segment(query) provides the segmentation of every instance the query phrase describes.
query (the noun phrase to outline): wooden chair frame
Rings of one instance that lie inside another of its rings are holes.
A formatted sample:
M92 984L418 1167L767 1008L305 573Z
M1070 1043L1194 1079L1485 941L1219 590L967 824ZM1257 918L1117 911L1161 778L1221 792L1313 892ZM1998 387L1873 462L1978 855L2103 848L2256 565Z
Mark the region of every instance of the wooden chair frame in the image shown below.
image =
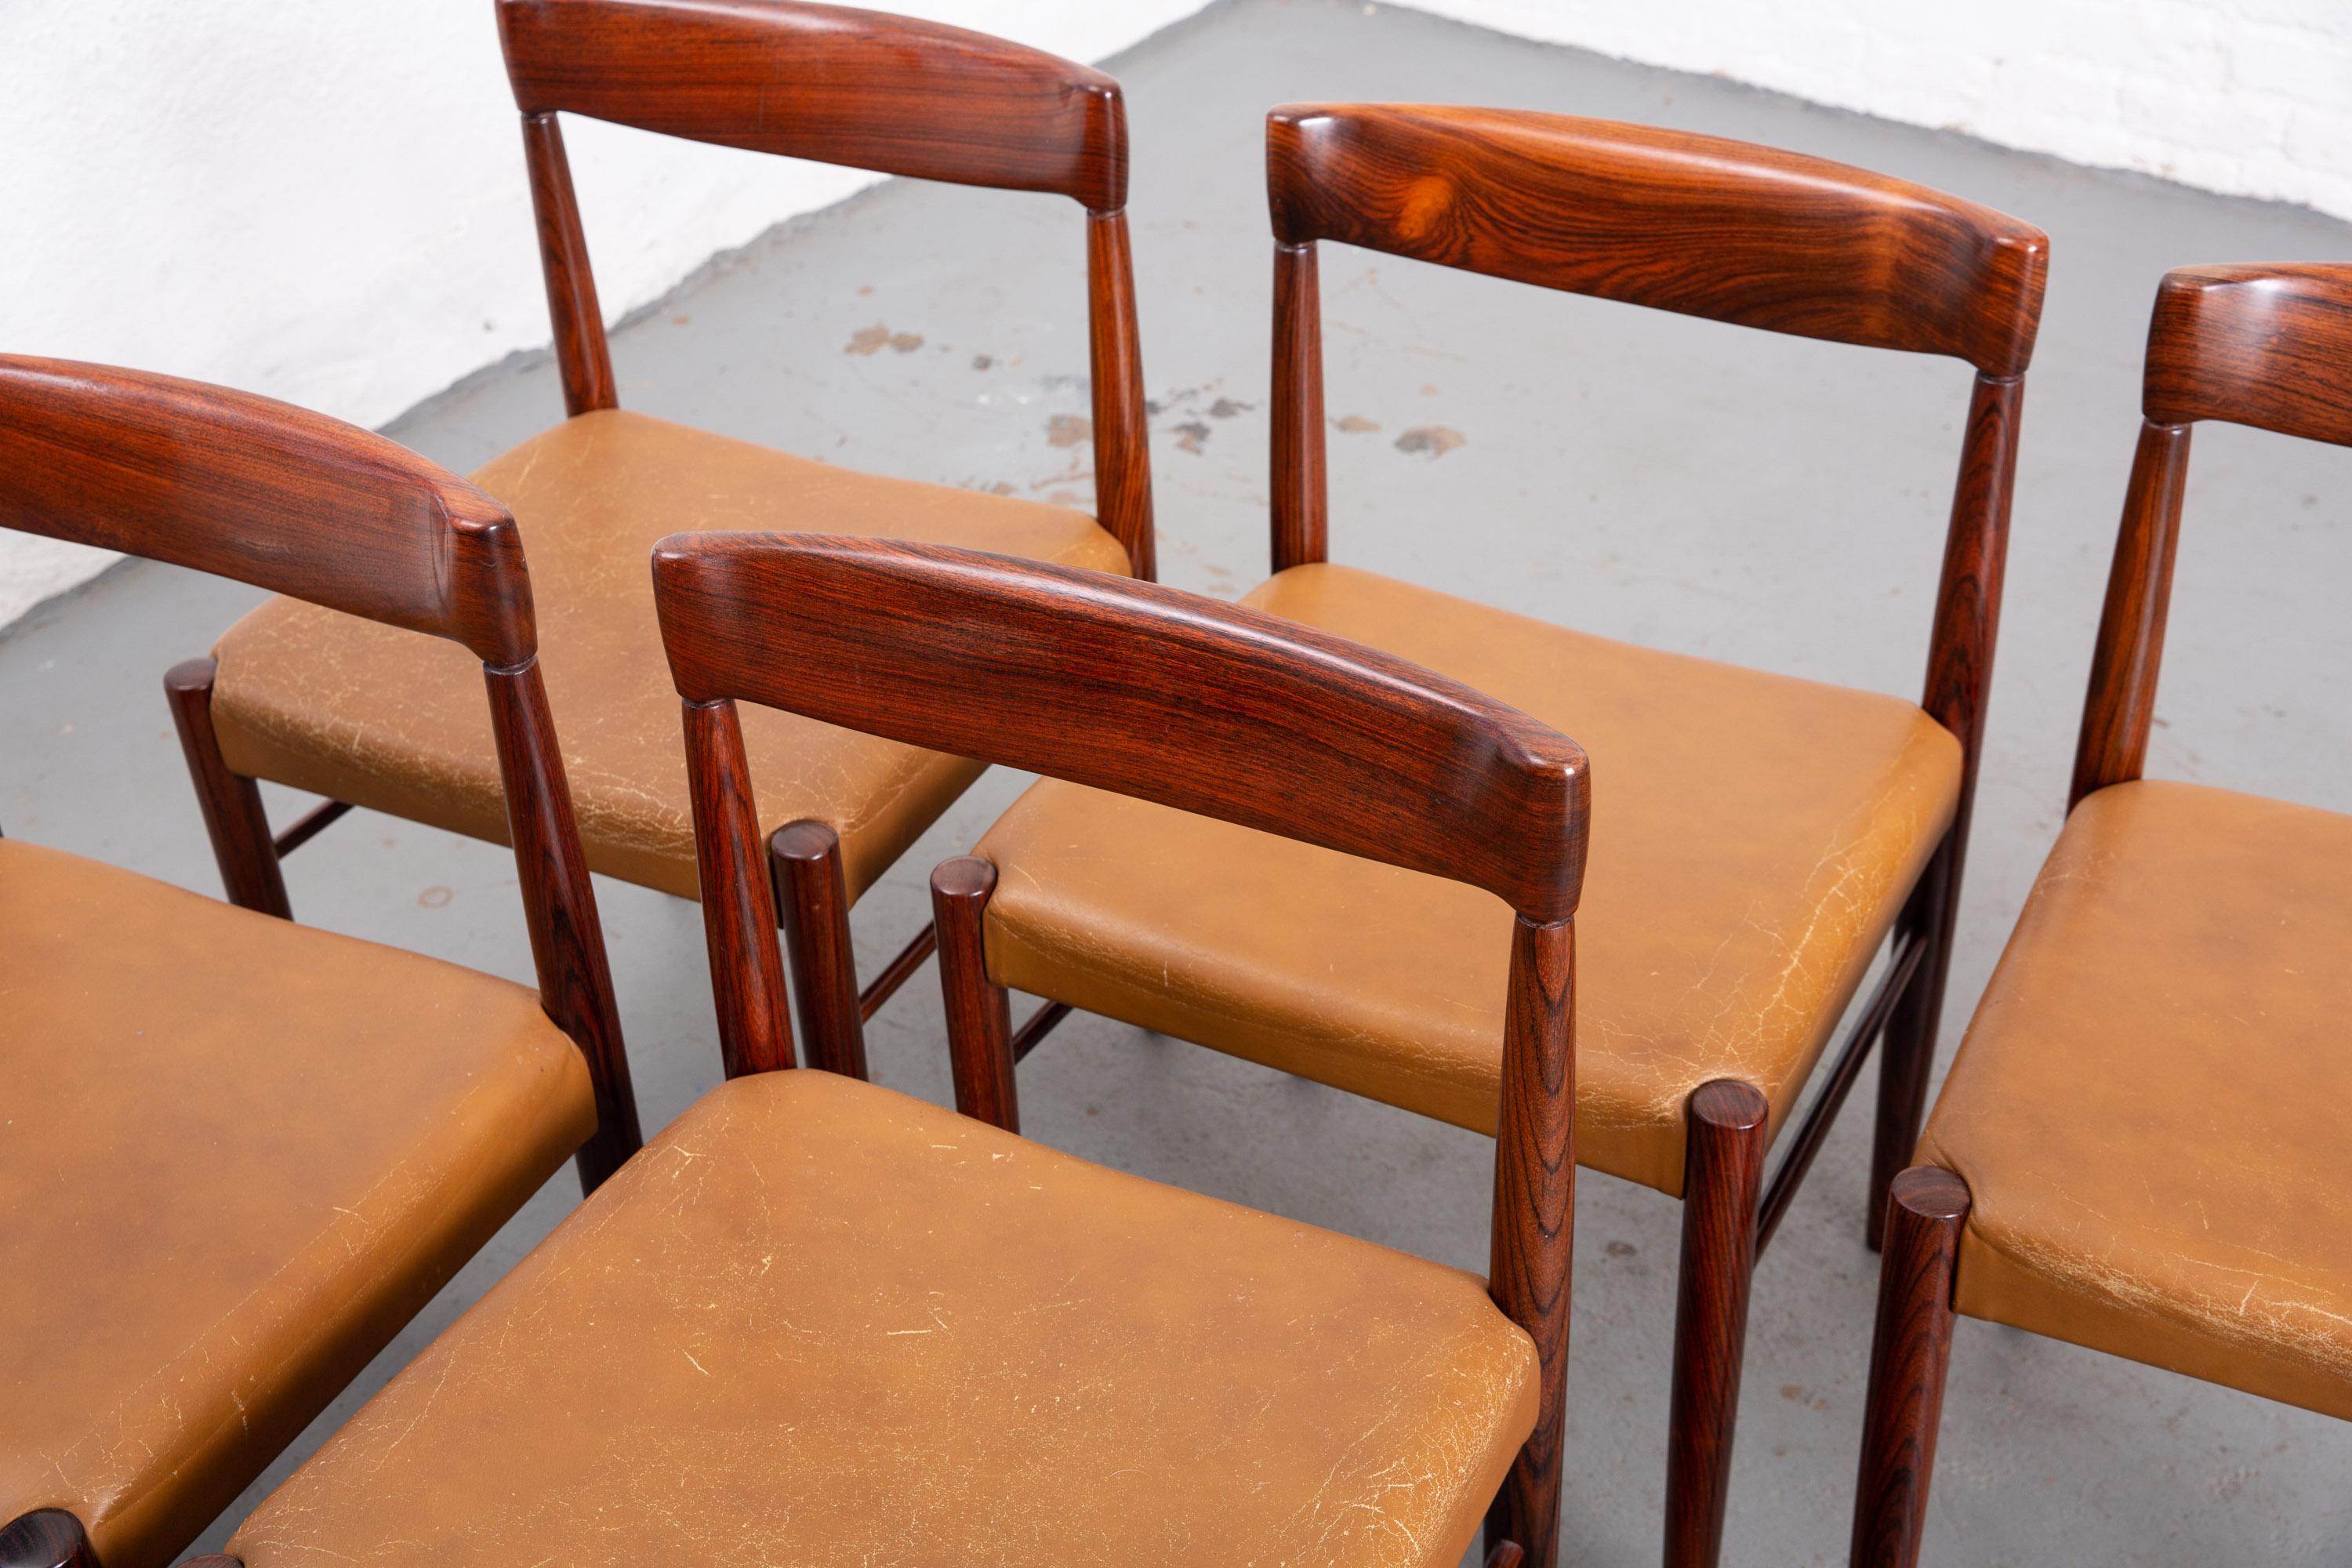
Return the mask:
M2182 268L2161 279L2149 331L2144 373L2143 421L2132 465L2088 684L2068 803L2069 810L2097 789L2141 779L2152 725L2193 425L2210 419L2352 447L2352 265L2248 264ZM1959 1238L1972 1201L1964 1179L1951 1171L1924 1164L1902 1172L1887 1198L1884 1256L1850 1560L1876 1568L1909 1568L1918 1558L1951 1342Z
M1699 1568L1719 1555L1752 1269L1875 1043L1885 1036L1867 1239L1876 1247L1882 1194L1916 1144L1945 984L1995 640L2023 386L2043 295L2048 242L2038 229L1997 212L1885 175L1741 142L1607 121L1504 110L1400 105L1295 105L1267 117L1268 198L1275 240L1271 527L1273 570L1328 559L1326 444L1317 245L1324 239L1547 288L1797 335L1960 358L1977 370L1949 521L1922 707L1962 743L1963 780L1954 824L1902 910L1885 977L1859 1010L1769 1185L1762 1179L1769 1105L1755 1085L1727 1079L1705 1084L1690 1098L1664 1554L1669 1568ZM1051 1000L1015 1034L1015 1056L1025 1054L1069 1009Z
M1156 574L1149 454L1126 201L1129 151L1120 87L1101 72L982 34L887 14L787 0L497 0L502 48L518 108L567 416L618 406L616 385L558 114L567 112L700 142L948 183L1067 195L1084 207L1097 520L1123 545L1137 577ZM836 835L824 822L787 823L772 837L770 860L803 1027L813 1058L839 1071L864 1076L863 1026L931 952L936 932L929 923L860 994L847 917L850 902ZM261 820L215 839L234 900L286 914L277 862L350 808L333 801L272 839ZM190 761L205 797L238 788L213 745ZM176 670L175 703L201 708L209 699L209 670L192 664Z
M171 563L462 644L482 659L542 1009L580 1049L594 1088L599 1128L575 1157L583 1191L593 1191L642 1142L597 912L539 672L529 574L512 519L492 498L392 442L323 416L249 395L136 371L14 356L0 361L0 526ZM209 659L173 672L173 710L215 846L269 842L254 781L203 772L201 757L217 757L204 699ZM22 1516L0 1531L0 1563L75 1562L89 1551L72 1515L53 1509ZM222 871L234 888L255 862L221 852ZM268 884L247 885L239 903L261 909Z
M1549 1563L1557 1527L1572 1225L1573 915L1581 881L1589 796L1586 761L1573 742L1485 696L1399 659L1258 613L1129 579L944 547L814 535L677 535L656 546L653 571L663 636L683 706L703 901L723 1050L730 1074L795 1065L736 702L746 700L895 740L1060 777L1488 888L1516 909L1496 1173L1490 1290L1499 1308L1531 1334L1541 1360L1542 1415L1488 1516L1488 1543L1507 1563L1506 1542ZM995 874L986 860L961 856L938 868L931 884L952 1003L949 1025L959 1110L1018 1131L1005 992L987 983L980 957L980 925Z

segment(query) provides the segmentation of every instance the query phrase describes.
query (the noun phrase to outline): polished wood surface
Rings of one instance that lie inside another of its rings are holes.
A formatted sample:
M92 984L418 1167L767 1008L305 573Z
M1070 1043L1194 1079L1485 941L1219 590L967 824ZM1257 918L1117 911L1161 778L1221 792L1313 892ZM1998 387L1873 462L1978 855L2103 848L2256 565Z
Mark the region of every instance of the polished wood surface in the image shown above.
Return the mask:
M1967 1185L1951 1172L1925 1166L1907 1169L1891 1184L1875 1331L1869 1379L1851 1557L1855 1568L1912 1568L1918 1557L1951 1342L1953 1280L1960 1232L1970 1205Z
M1582 870L1588 784L1584 757L1570 742L1489 698L1411 664L1274 616L1127 579L946 547L823 535L671 535L654 551L657 604L675 681L689 701L739 697L893 740L1083 783L1489 889L1531 918L1557 921L1571 913Z
M2338 445L2352 445L2352 264L2244 264L2178 268L2159 285L2146 352L2141 430L2130 474L2095 653L2068 805L2100 788L2141 777L2152 726L2194 423L2212 419Z
M1124 546L1136 576L1156 574L1146 411L1126 205L1129 153L1123 100L1118 82L1099 71L986 35L883 13L784 0L499 0L498 17L510 81L523 121L526 157L568 414L617 406L610 355L557 114L561 110L702 142L969 185L1059 194L1085 207L1097 520Z
M1915 184L1803 155L1675 131L1527 111L1413 105L1304 105L1280 107L1268 117L1268 189L1276 241L1288 246L1328 239L1554 289L1805 336L1961 357L1993 377L2021 374L2030 357L2046 276L2047 238L2033 226Z
M1008 993L986 979L983 914L998 877L993 864L975 857L958 855L935 868L930 882L946 1000L950 1010L948 1025L956 1105L960 1112L1016 1133L1020 1129Z
M867 1077L862 1009L847 921L849 900L838 837L825 823L805 820L781 826L769 838L769 854L772 888L792 962L791 990L796 1003L802 1042L811 1066L861 1079Z
M79 1521L71 1513L58 1509L40 1509L21 1515L0 1526L0 1568L101 1568Z
M682 711L700 893L724 1073L728 1077L794 1067L796 1062L787 1004L783 963L774 935L778 921L739 719L731 700L685 700Z
M527 567L512 517L489 496L396 444L319 415L250 395L144 373L48 360L0 359L0 525L165 561L462 644L481 658L543 1009L580 1047L595 1085L600 1127L577 1157L583 1186L591 1190L640 1144L636 1110L592 889L535 656L536 636ZM210 724L211 659L176 666L165 686L231 900L282 918L289 910L256 786L226 770Z

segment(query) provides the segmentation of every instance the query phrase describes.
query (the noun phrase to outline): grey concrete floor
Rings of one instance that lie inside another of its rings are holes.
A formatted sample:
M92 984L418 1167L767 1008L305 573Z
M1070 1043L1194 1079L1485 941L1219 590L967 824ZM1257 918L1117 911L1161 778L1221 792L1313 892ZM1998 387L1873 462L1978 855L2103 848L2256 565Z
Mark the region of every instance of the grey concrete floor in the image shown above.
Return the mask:
M1347 98L1480 102L1646 121L1797 148L1917 179L2032 218L2053 237L2053 280L2027 410L1996 694L1944 1044L1947 1060L2060 820L2080 693L2136 422L2139 349L2155 280L2180 262L2352 256L2352 228L2304 211L2215 197L1359 3L1231 0L1111 62L1130 90L1137 256L1165 578L1228 596L1264 575L1268 268L1259 117L1277 101ZM1334 557L1599 633L1915 696L1969 373L1958 363L1804 342L1561 297L1332 247L1324 271L1331 437ZM1050 416L1087 411L1079 216L1060 201L897 183L780 230L717 264L614 338L629 406L877 471L1064 500L1089 494L1083 453L1048 441ZM2352 1432L2336 1423L2074 1348L1971 1322L1959 1330L1928 1535L1933 1562L2307 1564L2352 1559ZM1075 1018L1024 1072L1029 1131L1087 1157L1472 1268L1483 1267L1491 1147L1485 1140L1097 1018ZM2339 699L2352 634L2340 610L2352 466L2342 454L2220 427L2200 435L2152 771L2351 809L2352 711ZM237 586L135 564L37 613L0 639L0 819L11 833L218 890L156 681L257 598ZM1861 1241L1870 1089L1864 1082L1759 1271L1726 1561L1785 1565L1843 1561L1876 1271ZM1566 1516L1570 1561L1633 1565L1657 1552L1678 1206L1653 1193L1591 1175L1580 1185ZM512 866L503 851L372 815L339 826L289 864L301 919L529 979ZM686 903L607 882L599 886L647 1126L663 1124L717 1079L717 1052L697 912ZM554 372L543 357L492 369L411 412L392 433L463 470L559 417ZM211 1542L577 1200L569 1174L555 1179L206 1538ZM860 963L870 973L924 918L928 868L972 842L1023 782L1000 773L981 784L857 910ZM948 1096L940 1008L929 970L872 1026L877 1079L936 1100ZM923 340L908 351L845 352L874 324ZM630 214L589 211L592 242L625 244Z

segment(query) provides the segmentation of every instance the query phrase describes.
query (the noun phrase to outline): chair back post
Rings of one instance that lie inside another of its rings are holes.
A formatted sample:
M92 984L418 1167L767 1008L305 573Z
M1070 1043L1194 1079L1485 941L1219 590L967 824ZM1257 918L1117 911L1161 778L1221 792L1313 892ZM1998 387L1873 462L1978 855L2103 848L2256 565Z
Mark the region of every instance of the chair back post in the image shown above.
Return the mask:
M700 896L725 1077L796 1067L773 895L739 715L732 700L689 700L680 694Z
M2256 264L2194 266L2168 272L2160 283L2151 318L2144 372L2143 420L2128 483L2086 694L2068 807L2099 789L2142 776L2153 718L2194 423L2210 418L2301 438L2352 447L2352 264Z
M523 112L521 126L530 195L567 417L619 406L608 345L562 130L554 111Z
M1312 238L1289 243L1277 235L1275 250L1273 379L1270 398L1272 468L1270 500L1273 572L1328 560L1328 479L1318 250Z
M352 615L460 643L482 660L543 1009L581 1049L595 1089L600 1127L578 1158L583 1184L591 1188L638 1146L638 1122L596 908L536 664L535 623L526 562L512 517L491 497L394 443L330 418L267 399L170 377L66 362L0 357L0 525L186 566Z
M1104 73L983 34L884 13L784 0L499 0L498 17L509 79L523 118L526 152L569 414L618 405L557 112L569 112L687 139L926 180L1067 195L1086 210L1089 340L1097 521L1125 546L1135 574L1149 579L1155 570L1147 427L1126 205L1129 148L1119 86Z

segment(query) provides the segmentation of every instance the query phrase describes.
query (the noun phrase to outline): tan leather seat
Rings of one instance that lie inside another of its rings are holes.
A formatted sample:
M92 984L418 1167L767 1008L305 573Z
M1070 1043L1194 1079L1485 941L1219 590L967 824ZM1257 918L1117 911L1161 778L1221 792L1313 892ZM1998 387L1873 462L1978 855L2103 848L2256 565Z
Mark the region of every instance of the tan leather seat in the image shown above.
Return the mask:
M194 1538L594 1129L592 1087L578 1049L543 1016L534 992L471 971L242 910L133 874L15 840L0 839L0 1521L42 1506L69 1509L84 1521L107 1568L151 1568Z
M1960 1173L1973 1195L1958 1262L1956 1304L1960 1311L2352 1419L2352 1149L2343 1121L2352 1081L2352 817L2196 785L2136 781L2096 791L2076 805L2029 900L1928 1122L1919 1158Z
M1066 508L862 474L625 411L604 410L572 418L501 456L472 477L516 514L531 571L542 668L591 868L689 899L697 888L678 707L655 621L648 560L652 543L674 531L821 530L949 543L1125 573L1124 550L1087 515ZM230 768L494 842L506 842L505 812L478 663L456 645L279 597L246 616L219 639L212 713ZM979 766L770 710L746 708L741 715L764 827L814 817L840 835L849 893L855 899L980 774Z
M253 1568L357 1559L441 1564L710 1563L924 1566L1169 1563L1455 1564L1536 1414L1536 1352L1473 1276L1369 1244L1110 1171L882 1089L804 1068L740 1079L716 1089L653 1142L257 1509L227 1548Z
M1559 628L1357 570L1318 563L1286 570L1244 603L1404 656L1509 703L1575 738L1592 757L1594 832L1578 928L1578 1151L1580 1163L1678 1194L1682 1187L1685 1100L1709 1079L1741 1078L1769 1095L1776 1131L1953 811L1959 773L1958 743L1912 703L1638 647ZM985 919L992 978L1489 1133L1496 1114L1510 911L1482 890L1055 781L1026 792L977 848L1002 873Z

